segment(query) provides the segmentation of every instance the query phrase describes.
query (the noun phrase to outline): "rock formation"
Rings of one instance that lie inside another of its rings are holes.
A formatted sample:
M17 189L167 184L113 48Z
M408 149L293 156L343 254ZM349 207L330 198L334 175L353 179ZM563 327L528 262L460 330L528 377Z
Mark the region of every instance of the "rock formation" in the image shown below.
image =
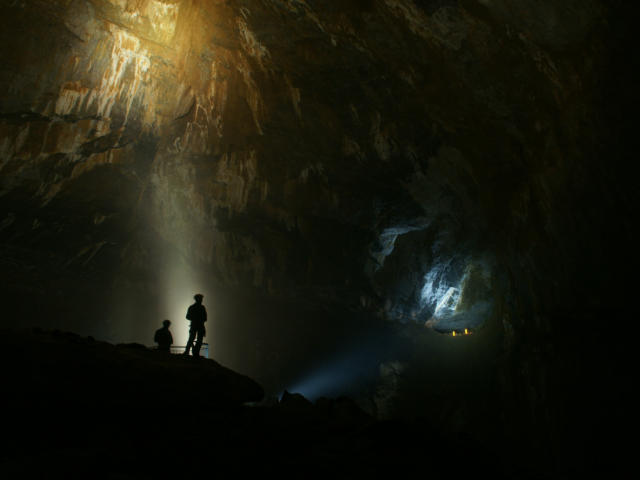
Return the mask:
M331 351L343 348L342 339L392 332L394 348L380 357L379 365L409 365L402 375L384 380L409 393L397 397L399 411L424 402L438 420L470 428L489 412L496 437L517 438L524 433L535 449L557 459L568 438L580 437L580 420L606 398L605 390L621 392L611 374L627 352L603 331L604 316L623 317L630 275L631 219L638 197L627 168L633 134L629 120L637 99L626 49L631 47L630 11L623 1L579 0L343 0L337 3L312 0L25 0L4 2L0 9L0 258L2 274L3 323L65 328L114 340L144 342L162 318L182 319L177 303L202 290L213 317L210 343L217 359L277 388ZM482 363L488 390L445 389L440 398L425 377L442 386L444 371L459 372L459 360ZM471 328L470 348L437 371L436 351L448 356L442 335ZM583 395L591 375L605 382L598 395ZM570 454L582 459L592 446L580 443ZM599 348L609 356L604 364L589 355ZM608 419L598 418L597 428L607 429Z

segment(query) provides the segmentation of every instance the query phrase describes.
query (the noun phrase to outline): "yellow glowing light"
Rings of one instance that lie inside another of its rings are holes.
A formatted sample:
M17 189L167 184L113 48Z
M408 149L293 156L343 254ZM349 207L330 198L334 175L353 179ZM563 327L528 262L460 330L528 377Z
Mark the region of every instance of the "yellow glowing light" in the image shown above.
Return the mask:
M465 335L468 335L469 333L468 329L466 327L465 329Z
M456 335L456 333L455 329L452 333L452 334L455 338Z

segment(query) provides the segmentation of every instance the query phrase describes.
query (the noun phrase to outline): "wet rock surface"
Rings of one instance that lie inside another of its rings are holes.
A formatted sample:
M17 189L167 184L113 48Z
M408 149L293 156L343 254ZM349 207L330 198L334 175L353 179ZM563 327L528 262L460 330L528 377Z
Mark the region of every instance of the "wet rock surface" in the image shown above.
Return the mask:
M213 283L245 289L249 287L279 295L326 295L333 300L358 303L363 296L384 312L405 319L428 320L433 311L422 311L419 297L395 278L406 271L419 278L451 256L497 256L498 271L523 280L552 276L569 299L577 294L568 287L576 268L554 270L554 260L542 261L551 245L564 256L574 234L591 223L598 212L573 213L600 176L599 163L601 73L607 64L607 29L598 19L613 12L599 2L520 2L517 7L503 2L350 1L330 7L317 2L259 1L246 2L94 1L13 3L3 7L2 44L3 66L1 103L3 246L25 250L7 254L12 260L46 254L49 265L29 262L43 274L24 275L38 294L48 291L53 274L88 275L111 294L135 289L143 296L163 288L153 281L171 268L162 260L173 256L182 269L188 263ZM422 256L414 266L402 258L387 276L380 271L387 256L407 256L410 251ZM423 235L416 243L402 240L416 231ZM412 286L420 282L407 274Z

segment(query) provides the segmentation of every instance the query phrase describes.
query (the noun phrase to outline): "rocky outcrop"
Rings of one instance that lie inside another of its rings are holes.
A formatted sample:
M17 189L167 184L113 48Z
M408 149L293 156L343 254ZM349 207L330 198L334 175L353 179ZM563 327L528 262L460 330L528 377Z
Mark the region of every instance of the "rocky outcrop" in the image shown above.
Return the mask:
M15 368L9 369L3 389L8 403L15 398L47 399L53 409L63 406L70 411L90 404L99 411L109 407L122 409L135 397L140 404L161 402L167 405L178 402L195 405L226 406L262 401L264 392L258 384L249 378L234 372L212 360L165 354L135 343L115 345L70 333L57 331L3 331L1 338L3 346L1 361L5 365L15 364Z
M514 470L514 465L501 461L471 438L445 436L427 423L380 422L365 414L349 399L320 399L314 404L299 395L288 394L268 406L258 403L262 396L261 388L253 381L206 359L198 360L151 350L136 344L113 345L67 332L0 331L3 348L0 359L4 365L10 364L0 389L7 415L3 430L11 441L4 449L0 464L7 474L41 478L76 477L112 478L123 477L134 478L187 476L198 477L216 474L251 476L282 474L296 468L312 477L346 477L409 474L428 460L430 475L435 478L466 478L473 471L499 478ZM470 461L452 472L450 466L461 454Z
M412 250L433 252L414 268L400 267L413 275L424 275L452 256L471 257L505 251L524 257L525 245L510 245L518 235L531 238L532 215L557 218L546 229L551 240L562 236L558 207L567 188L583 189L590 178L583 158L594 150L585 140L594 136L593 78L604 53L603 44L588 39L605 7L595 2L555 6L553 1L518 7L499 2L413 2L408 0L346 2L338 9L302 2L270 1L253 2L97 1L15 3L4 7L2 90L12 93L2 98L4 237L15 244L26 235L23 222L30 225L27 243L42 251L56 240L64 244L52 252L65 266L122 263L134 269L142 256L142 270L161 270L158 257L171 248L225 285L250 286L280 294L302 286L332 289L331 298L370 298L368 271L378 271L404 234L430 231ZM374 298L408 319L423 307L417 295L403 288L401 298L387 292L397 283L373 279ZM586 57L571 54L579 44L593 52ZM131 241L148 229L152 237Z

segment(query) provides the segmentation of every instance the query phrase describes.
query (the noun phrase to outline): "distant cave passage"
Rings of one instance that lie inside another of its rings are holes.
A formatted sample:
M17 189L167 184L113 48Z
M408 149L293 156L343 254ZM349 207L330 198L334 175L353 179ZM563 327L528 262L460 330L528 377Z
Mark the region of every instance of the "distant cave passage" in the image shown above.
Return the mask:
M370 250L370 273L373 286L383 303L385 318L404 323L418 323L441 333L453 334L454 332L469 333L484 324L494 311L494 298L496 267L494 256L475 245L462 242L451 234L451 229L425 228L407 226L403 228L397 227L383 231Z
M458 259L454 258L449 260L435 263L424 277L424 282L420 294L418 319L425 321L425 326L441 333L469 333L483 324L493 311L492 286L492 269L488 260L469 258Z

